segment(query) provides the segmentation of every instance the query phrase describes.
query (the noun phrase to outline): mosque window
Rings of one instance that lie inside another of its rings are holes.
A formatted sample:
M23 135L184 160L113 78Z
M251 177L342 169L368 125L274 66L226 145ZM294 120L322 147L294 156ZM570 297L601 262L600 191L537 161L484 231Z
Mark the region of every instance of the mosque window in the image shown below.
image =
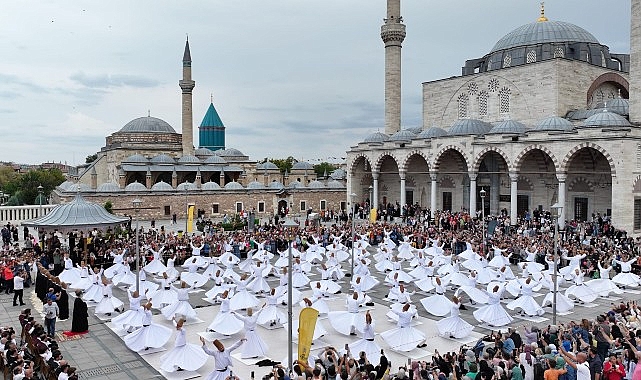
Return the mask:
M326 200L320 200L320 210L326 210Z
M605 56L602 50L601 52L601 65L602 67L606 67L606 61Z
M633 229L636 230L641 229L641 198L636 198L635 197L634 202Z
M488 116L488 93L485 91L481 91L478 96L479 117L480 116Z
M507 68L511 67L511 64L512 60L511 55L507 54L506 54L503 59L503 68Z
M243 203L241 202L236 202L236 211L237 213L241 213L243 210Z
M563 47L556 47L554 51L554 58L564 58L564 51Z
M458 113L459 119L467 118L468 116L468 111L469 99L468 95L464 93L465 94L461 94L458 98L458 103L459 111Z
M590 52L588 49L586 52L586 60L587 62L591 62Z
M468 86L468 91L469 95L476 95L478 91L478 86L476 82L470 82Z
M527 64L536 62L536 52L535 50L531 50L527 53L526 62Z
M510 89L506 87L503 87L499 92L499 113L503 114L511 112L510 111Z
M300 201L300 212L305 212L307 209L306 205L306 201Z
M213 204L212 205L212 214L219 214L219 204L217 203Z
M265 202L261 201L262 202L258 202L258 212L260 213L264 213L265 211Z
M596 103L594 104L600 104L604 103L605 97L605 95L602 89L600 89L596 91L596 98L595 96Z
M499 82L498 79L494 78L490 80L488 84L488 88L489 92L494 92L498 91L499 86Z

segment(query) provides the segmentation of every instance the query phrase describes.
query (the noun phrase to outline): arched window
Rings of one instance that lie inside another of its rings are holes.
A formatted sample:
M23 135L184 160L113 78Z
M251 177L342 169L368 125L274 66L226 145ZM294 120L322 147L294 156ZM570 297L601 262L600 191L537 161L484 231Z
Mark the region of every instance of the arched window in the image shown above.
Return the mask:
M464 93L459 96L458 98L459 114L458 112L459 119L467 118L468 117L469 99L468 94Z
M488 93L484 90L479 93L478 98L479 116L488 116Z
M511 67L511 56L508 54L507 53L504 57L503 62L503 68L507 68Z
M506 87L503 87L499 92L499 113L501 114L505 114L510 112L510 89Z
M554 58L564 58L564 51L563 47L556 47L554 51Z
M498 79L494 78L493 78L489 81L488 86L489 93L490 92L494 92L498 91L499 86L499 82Z
M606 67L606 61L605 56L602 50L601 52L601 65L602 67Z
M536 62L536 52L535 50L531 50L527 53L526 62L527 64Z

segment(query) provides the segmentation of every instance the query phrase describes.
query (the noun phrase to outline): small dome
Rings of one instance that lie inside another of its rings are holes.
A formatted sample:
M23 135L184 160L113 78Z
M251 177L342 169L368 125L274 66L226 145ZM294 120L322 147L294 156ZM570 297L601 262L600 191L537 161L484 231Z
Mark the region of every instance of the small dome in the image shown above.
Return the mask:
M281 182L277 181L272 181L269 185L268 187L271 189L282 189L285 187Z
M542 120L534 127L533 131L562 131L560 132L572 131L574 128L573 124L567 119L556 116L552 116L546 118Z
M206 148L199 148L195 150L194 155L197 157L202 158L206 157L211 156L214 154L210 149Z
M68 191L75 192L93 192L94 190L89 185L82 183L78 183L71 186L70 186Z
M313 180L308 183L307 187L311 189L323 189L327 187L321 182L316 180L315 180Z
M335 170L330 174L330 178L338 180L339 179L345 179L347 174L345 170L340 168Z
M495 124L493 128L487 134L522 134L527 131L527 127L522 123L512 120L506 120Z
M292 170L302 170L306 169L308 170L312 170L314 169L313 165L305 161L300 161L295 163L294 163L292 167Z
M429 128L425 130L424 130L416 136L416 138L423 139L430 139L436 137L448 136L448 132L445 130L436 126L433 126Z
M134 164L148 164L149 160L145 157L139 154L135 154L128 157L124 160L123 159L123 163Z
M268 161L260 164L257 164L257 169L262 170L279 170L278 166L273 163L273 162Z
M102 184L98 186L96 191L99 192L118 192L122 189L116 184L112 182L108 182Z
M160 181L153 185L151 188L152 191L170 191L174 190L171 185L163 181Z
M226 148L228 149L214 151L214 155L215 154L222 157L241 157L245 156L242 152L237 149L233 148Z
M177 133L166 121L153 117L147 116L149 117L141 117L133 120L127 123L119 132L132 133Z
M391 141L409 141L416 137L416 134L406 129L405 130L401 130L393 134L389 139Z
M197 190L197 188L195 184L190 182L184 182L177 185L176 190L183 191L188 190Z
M143 184L136 181L137 182L133 182L127 185L124 190L127 192L134 192L147 191L147 188Z
M326 186L331 189L345 188L345 185L339 181L333 179L329 181L328 182Z
M244 189L242 185L240 183L232 181L226 184L225 184L224 188L226 189L239 190Z
M453 124L449 130L449 135L453 136L472 135L483 135L488 133L492 129L492 125L483 121L475 119L460 119Z
M416 127L406 128L406 130L407 130L416 135L417 135L422 132L422 127L418 126Z
M211 181L205 183L201 185L202 190L217 190L221 189L220 185L218 183Z
M591 116L584 121L580 126L587 127L627 127L631 126L627 119L620 115L616 113L610 111L605 108L603 111Z
M58 188L64 191L70 191L71 186L74 186L75 184L76 183L66 180L68 181L65 181L59 185L58 184Z
M387 134L379 132L375 132L367 136L363 141L365 143L382 143L386 141L389 141L390 137Z
M491 51L492 52L516 47L550 43L581 42L599 44L599 41L590 33L584 29L576 25L570 23L559 21L543 21L541 22L535 22L520 26L503 37L495 44Z
M290 182L288 186L290 188L301 188L305 187L302 183L296 180L291 182Z
M204 162L204 164L208 164L225 165L227 164L226 160L221 157L214 155L207 157L207 158Z
M605 105L605 109L606 108L610 111L618 114L624 116L629 116L629 103L628 99L624 99L619 97L617 98L608 100Z
M156 164L170 164L172 165L176 163L175 159L170 156L166 154L160 154L150 159L151 163Z
M252 181L247 185L247 189L265 189L265 187L263 184L263 183L256 181Z
M186 155L179 158L178 161L179 164L199 164L201 163L199 159L195 156L191 155Z

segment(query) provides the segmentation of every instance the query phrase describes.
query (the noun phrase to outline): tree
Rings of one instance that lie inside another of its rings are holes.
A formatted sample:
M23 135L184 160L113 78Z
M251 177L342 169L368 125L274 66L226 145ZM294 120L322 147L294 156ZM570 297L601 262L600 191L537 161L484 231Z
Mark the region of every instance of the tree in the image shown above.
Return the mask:
M273 163L279 168L281 173L290 172L293 165L293 164L297 162L297 160L291 156L290 156L285 159L278 159L270 158L265 160Z
M325 174L329 175L336 169L335 165L332 164L327 162L322 162L322 163L315 165L314 166L314 170L318 178L322 178Z
M54 168L52 169L42 169L32 170L26 173L18 175L16 178L4 184L3 191L12 196L12 203L25 204L38 204L38 186L42 186L42 191L43 197L47 198L56 186L65 181L65 177L59 169Z
M88 155L86 158L86 162L84 162L88 164L93 162L98 159L98 154L96 153L97 154Z
M104 206L105 210L111 214L113 214L113 206L112 202L108 200L108 201L105 202Z

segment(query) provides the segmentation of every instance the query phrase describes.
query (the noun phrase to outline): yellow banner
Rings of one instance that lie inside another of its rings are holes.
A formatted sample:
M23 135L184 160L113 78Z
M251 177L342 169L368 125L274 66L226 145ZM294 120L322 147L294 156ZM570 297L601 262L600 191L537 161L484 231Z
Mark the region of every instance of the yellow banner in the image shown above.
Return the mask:
M188 206L188 214L186 232L189 233L193 233L194 216L195 206L196 205L191 204L189 205Z
M298 347L298 359L302 362L307 363L309 356L313 338L316 322L319 314L317 310L310 307L306 307L301 310L299 318L298 340L299 338Z
M371 223L375 223L377 218L377 210L376 208L372 208L370 211L370 215L369 218Z

